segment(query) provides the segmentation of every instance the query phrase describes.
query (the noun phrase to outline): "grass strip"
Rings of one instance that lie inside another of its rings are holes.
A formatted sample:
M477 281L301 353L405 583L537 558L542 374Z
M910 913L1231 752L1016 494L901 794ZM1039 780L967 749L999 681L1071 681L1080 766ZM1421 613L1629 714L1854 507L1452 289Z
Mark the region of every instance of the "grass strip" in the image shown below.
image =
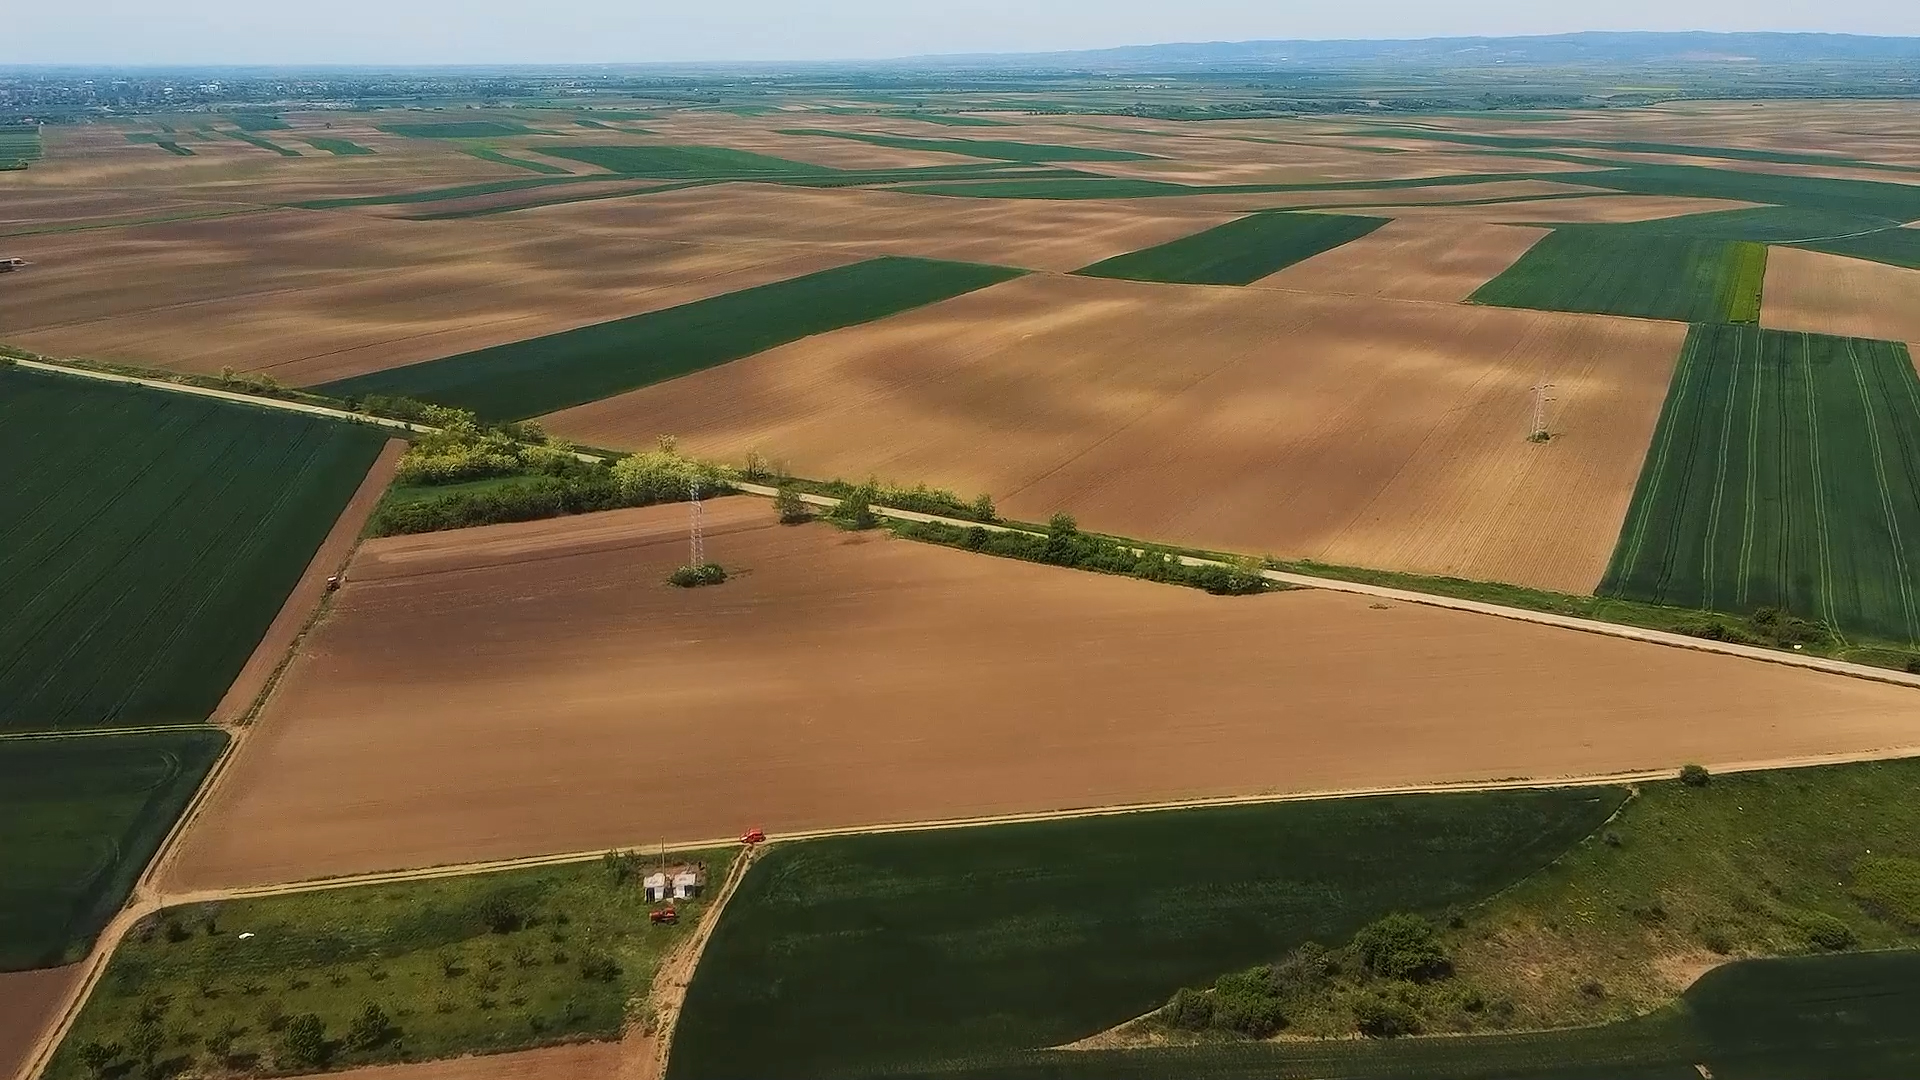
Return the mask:
M199 786L228 740L222 731L206 728L73 739L0 740L0 971L56 965L84 957L103 926L123 904L147 862Z
M1155 160L1155 155L1129 151L990 140L918 138L815 129L781 129L778 134L834 138L896 149L957 154L978 158L1030 163L1086 161L1105 162Z
M615 321L324 384L317 390L339 398L373 394L410 397L471 410L484 419L497 420L536 416L709 368L808 336L863 323L959 295L1021 275L1022 270L911 258L884 257Z
M468 139L501 137L532 133L532 129L514 121L488 120L400 123L380 125L378 130L403 137L423 139Z
M522 169L548 176L571 175L566 169L549 163L529 160L513 157L491 148L481 147L463 148L464 153L475 158Z
M1083 276L1172 283L1246 285L1291 265L1371 233L1390 219L1330 214L1281 212L1255 214L1144 250L1116 256L1075 271Z
M316 137L303 137L303 141L320 150L339 156L365 156L374 155L376 151L347 139L314 136Z
M238 130L219 129L218 134L274 152L284 157L301 157L298 152L246 131Z
M725 147L681 145L626 145L590 146L558 146L542 151L552 156L587 163L619 174L671 179L701 179L768 176L828 176L840 171L828 168Z

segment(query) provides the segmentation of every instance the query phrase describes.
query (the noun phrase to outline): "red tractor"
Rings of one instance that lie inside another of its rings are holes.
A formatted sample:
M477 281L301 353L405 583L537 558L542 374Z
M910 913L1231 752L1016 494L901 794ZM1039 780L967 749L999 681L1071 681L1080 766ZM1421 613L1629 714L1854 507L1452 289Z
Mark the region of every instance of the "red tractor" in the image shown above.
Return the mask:
M765 833L761 828L755 827L746 832L741 839L742 844L750 847L765 842L767 838Z
M671 925L676 924L678 920L678 914L676 909L670 906L664 908L651 911L649 917L651 923Z

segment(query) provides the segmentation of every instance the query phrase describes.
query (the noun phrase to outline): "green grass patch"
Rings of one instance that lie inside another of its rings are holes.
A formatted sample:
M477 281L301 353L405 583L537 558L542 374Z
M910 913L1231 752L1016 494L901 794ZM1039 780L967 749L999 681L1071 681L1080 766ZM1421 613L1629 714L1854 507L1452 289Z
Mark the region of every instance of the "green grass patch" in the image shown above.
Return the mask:
M274 152L284 157L301 157L298 152L275 143L263 137L241 130L229 130L221 129L218 134Z
M10 509L0 526L0 731L202 721L208 716L245 662L386 440L376 429L157 390L0 367L0 456L10 464L0 476L0 501Z
M511 419L539 415L709 368L808 336L889 316L1016 277L1023 272L999 267L908 258L884 257L615 321L329 383L319 390L340 397L374 394L409 397L469 409L485 419Z
M292 126L280 118L269 114L235 114L229 118L243 131L252 132L290 130Z
M378 130L403 137L425 139L466 139L493 138L532 133L532 129L513 121L491 120L418 122L379 125Z
M317 149L338 156L365 156L374 155L376 151L347 139L315 136L313 137L303 137L303 141Z
M576 119L574 122L576 126L592 129L605 130L617 130L608 125L597 120L587 119Z
M1600 590L1604 594L1673 605L1741 611L1772 607L1849 632L1905 644L1920 642L1920 379L1903 344L1731 326L1701 326L1692 330L1679 363L1618 545Z
M1760 286L1764 278L1765 247L1745 242L1602 227L1562 227L1540 241L1504 272L1475 291L1469 301L1496 306L1618 315L1706 323L1757 319Z
M1359 238L1384 225L1389 219L1331 214L1282 212L1255 214L1154 247L1110 258L1074 272L1086 276L1175 283L1246 285L1286 267Z
M637 877L652 861L628 857L543 869L298 893L277 897L169 908L129 933L47 1071L48 1080L81 1080L89 1075L80 1048L89 1043L121 1047L114 1060L137 1075L144 1028L158 1043L152 1056L164 1076L192 1069L206 1072L305 1071L503 1051L568 1041L617 1038L626 1024L628 1001L645 997L660 960L691 933L705 903L683 901L678 925L651 924ZM705 862L710 890L717 889L736 853L729 849L676 856L674 862ZM306 1014L317 1018L322 1036L302 1047L291 1035ZM386 1024L354 1024L372 1005Z
M1797 245L1822 252L1920 270L1920 228L1885 228L1863 235L1805 242Z
M462 151L470 156L483 160L514 167L549 176L570 175L566 169L549 163L513 157L492 148L474 147Z
M1155 1007L1175 988L1275 954L1308 938L1342 936L1387 910L1433 909L1487 894L1531 873L1599 826L1622 800L1616 788L1342 800L1123 815L1101 818L825 840L777 846L750 871L702 957L679 1024L668 1074L675 1079L919 1074L1076 1040Z
M1920 220L1920 185L1881 181L1757 173L1694 166L1651 165L1562 175L1561 179L1582 185L1638 194L1715 198L1778 205L1904 221Z
M957 154L978 158L1028 163L1087 161L1131 161L1156 159L1153 155L1129 151L990 140L918 138L812 129L782 129L779 134L835 138L896 149Z
M1912 172L1920 170L1910 166L1884 164L1832 154L1621 140L1598 140L1559 136L1515 136L1448 131L1426 128L1369 128L1350 133L1368 136L1427 140L1515 151L1565 148L1648 154L1659 154L1753 162Z
M575 146L555 147L545 151L552 156L578 161L621 174L671 179L696 179L733 177L830 175L838 170L724 147L663 145L627 146Z
M210 729L72 738L0 739L0 971L49 966L78 960L88 952L96 935L122 904L153 853L193 795L228 739L223 732Z

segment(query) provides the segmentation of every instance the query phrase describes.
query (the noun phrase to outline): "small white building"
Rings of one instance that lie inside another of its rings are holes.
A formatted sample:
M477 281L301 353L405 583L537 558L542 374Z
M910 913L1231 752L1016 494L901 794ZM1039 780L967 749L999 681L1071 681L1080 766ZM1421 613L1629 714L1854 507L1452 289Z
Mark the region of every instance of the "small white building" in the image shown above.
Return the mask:
M668 890L668 876L663 872L657 872L644 876L643 887L646 898L649 902L658 902L666 899Z
M704 872L695 866L679 869L672 877L673 897L677 900L690 899L698 895L704 883Z

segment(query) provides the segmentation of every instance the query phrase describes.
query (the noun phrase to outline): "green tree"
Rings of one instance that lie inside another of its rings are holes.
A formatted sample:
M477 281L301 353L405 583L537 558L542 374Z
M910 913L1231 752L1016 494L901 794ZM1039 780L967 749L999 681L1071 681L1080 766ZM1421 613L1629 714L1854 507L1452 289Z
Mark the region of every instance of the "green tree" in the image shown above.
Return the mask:
M781 524L794 524L806 522L811 519L812 515L806 504L800 497L798 492L790 486L782 486L777 491L773 501L773 506Z
M316 1014L306 1013L294 1017L288 1021L282 1033L278 1053L278 1063L287 1068L311 1068L325 1063L328 1053L324 1024Z
M972 514L975 520L991 523L998 521L998 518L995 505L990 494L983 493L974 500L971 507Z
M97 1078L102 1077L119 1060L123 1051L118 1043L103 1044L96 1041L89 1040L76 1047L75 1053L77 1059L90 1075Z
M389 1041L394 1033L392 1021L377 1003L367 1002L350 1024L345 1039L347 1047L357 1050L371 1050Z
M875 492L873 485L863 485L854 489L841 499L832 516L848 527L857 530L871 529L878 524L878 519L871 506Z
M1420 982L1444 976L1450 971L1450 962L1431 923L1417 915L1395 912L1363 928L1353 939L1354 953L1368 972L1379 977Z
M128 1050L139 1063L143 1072L149 1075L153 1073L156 1059L165 1042L164 1034L159 1024L155 1021L143 1020L135 1025L128 1035Z
M235 1021L230 1018L206 1038L204 1044L208 1053L218 1062L223 1063L231 1058L241 1029Z

